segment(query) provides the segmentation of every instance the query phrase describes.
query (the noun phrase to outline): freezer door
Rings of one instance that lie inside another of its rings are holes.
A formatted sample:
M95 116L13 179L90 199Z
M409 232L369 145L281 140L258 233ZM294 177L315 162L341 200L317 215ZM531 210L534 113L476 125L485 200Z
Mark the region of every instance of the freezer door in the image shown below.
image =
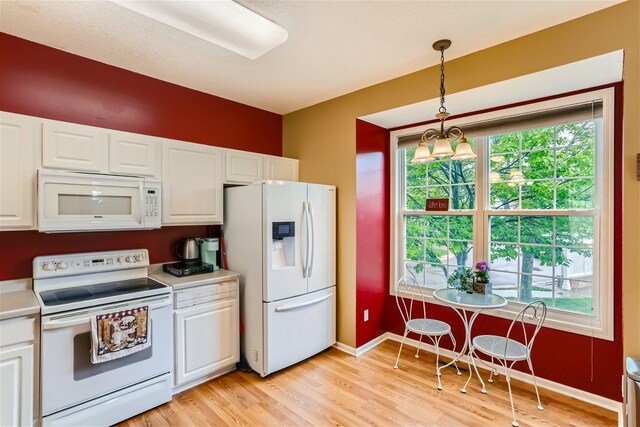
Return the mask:
M308 205L311 241L311 246L308 269L308 290L311 292L336 285L335 273L336 257L336 190L334 186L308 184Z
M263 286L263 301L270 302L307 293L306 267L307 255L307 215L306 211L307 189L307 183L302 183L275 181L270 181L264 184L263 197L264 221L263 234L264 254L265 262ZM277 240L273 240L273 230L274 226L290 227L293 222L293 236L287 237Z
M264 376L299 362L329 347L335 343L336 318L335 297L335 286L319 291L281 301L264 304L264 321L265 347L264 370L260 374Z

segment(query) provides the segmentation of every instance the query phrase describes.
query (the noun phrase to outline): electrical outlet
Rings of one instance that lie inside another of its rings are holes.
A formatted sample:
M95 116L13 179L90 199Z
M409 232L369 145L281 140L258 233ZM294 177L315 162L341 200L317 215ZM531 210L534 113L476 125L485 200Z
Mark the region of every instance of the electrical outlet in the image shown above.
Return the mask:
M364 311L364 322L367 322L369 319L369 311L370 310L366 309Z

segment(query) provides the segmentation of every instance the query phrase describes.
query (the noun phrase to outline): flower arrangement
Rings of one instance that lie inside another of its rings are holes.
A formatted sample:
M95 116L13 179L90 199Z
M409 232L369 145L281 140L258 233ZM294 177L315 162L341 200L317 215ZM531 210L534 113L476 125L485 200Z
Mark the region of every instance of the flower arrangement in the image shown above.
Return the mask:
M490 277L489 273L490 269L488 263L485 261L481 261L476 264L474 274L476 281L482 283L490 283Z
M473 292L473 283L474 273L472 269L464 267L460 267L449 275L448 280L448 285L457 289L461 291Z

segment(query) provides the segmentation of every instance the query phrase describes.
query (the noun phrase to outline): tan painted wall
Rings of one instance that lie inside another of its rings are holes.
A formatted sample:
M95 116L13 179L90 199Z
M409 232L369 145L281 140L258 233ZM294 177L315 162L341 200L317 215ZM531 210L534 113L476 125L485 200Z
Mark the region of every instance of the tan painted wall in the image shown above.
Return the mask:
M625 49L624 194L624 299L625 353L640 355L640 230L640 182L635 179L635 155L640 152L640 29L640 0L631 0L626 2L569 22L447 62L447 88L449 93L462 91L562 65L620 49ZM357 117L437 97L438 93L439 67L432 67L427 69L376 85L285 115L283 134L283 155L300 159L300 179L306 181L335 184L338 188L338 341L355 347L355 217L355 121Z

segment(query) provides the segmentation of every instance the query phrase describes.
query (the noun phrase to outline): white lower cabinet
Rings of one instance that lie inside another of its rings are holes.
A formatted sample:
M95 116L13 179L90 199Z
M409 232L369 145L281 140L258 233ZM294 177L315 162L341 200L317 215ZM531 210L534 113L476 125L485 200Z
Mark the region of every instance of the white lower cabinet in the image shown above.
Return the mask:
M35 421L35 397L37 393L36 379L35 319L12 319L0 321L0 333L1 337L0 356L0 426L33 426Z
M239 361L239 301L237 291L230 297L176 309L174 315L175 353L174 364L174 388L190 383L195 384L214 377L216 373L225 372ZM182 297L180 292L176 292L175 297L178 306ZM197 292L207 292L203 287L193 288ZM214 287L218 285L207 285L207 287Z

